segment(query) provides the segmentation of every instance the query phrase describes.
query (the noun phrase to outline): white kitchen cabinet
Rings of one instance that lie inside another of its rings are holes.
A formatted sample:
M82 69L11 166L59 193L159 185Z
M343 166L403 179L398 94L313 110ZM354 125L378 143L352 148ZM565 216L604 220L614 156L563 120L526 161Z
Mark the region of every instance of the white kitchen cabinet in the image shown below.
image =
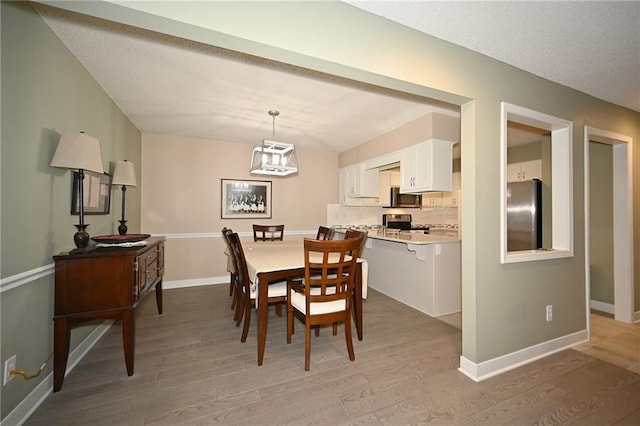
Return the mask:
M339 194L340 204L347 205L378 205L378 171L374 169L366 170L363 163L358 164L339 169Z
M442 199L441 203L442 207L457 207L458 205L459 190L461 189L461 172L454 172L452 175L452 192L442 192Z
M347 168L340 168L339 171L339 200L340 204L345 205L363 205L363 199L361 198L350 197L348 194L349 190L349 185L347 172Z
M530 160L532 161L519 162L507 164L507 182L513 182L524 181L534 179L542 179L542 160Z
M360 163L346 167L347 185L347 195L350 197L378 197L378 170L374 169L365 169L365 163Z
M453 142L443 140L433 139L407 148L401 151L401 161L400 170L401 174L400 191L403 193L418 193L430 191L452 191L452 152Z

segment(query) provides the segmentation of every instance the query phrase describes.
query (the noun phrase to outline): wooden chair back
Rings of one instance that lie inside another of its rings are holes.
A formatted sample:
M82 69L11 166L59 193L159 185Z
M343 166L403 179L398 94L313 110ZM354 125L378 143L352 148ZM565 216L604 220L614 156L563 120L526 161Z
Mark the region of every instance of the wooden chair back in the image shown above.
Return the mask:
M227 234L227 236L233 257L235 266L235 274L239 288L237 289L249 295L251 283L249 276L247 265L244 253L239 237L237 233L232 232Z
M334 230L331 228L323 226L319 226L315 240L331 240L333 237Z
M355 238L340 240L313 240L305 238L304 243L305 265L305 295L307 299L307 308L312 303L328 302L345 298L345 309L347 309L350 302L355 280L355 266L359 255L360 240ZM308 314L311 309L307 309Z
M360 257L362 254L364 249L367 236L367 232L365 231L360 231L352 229L348 229L345 233L345 239L360 238L362 238L358 252Z
M282 241L284 234L284 225L265 225L253 224L253 229L254 241Z
M234 259L228 235L234 232L230 228L223 227L221 231L223 238L227 248L227 252L231 259L231 263L230 278L230 282L229 295L234 297L234 285L236 277L235 271L237 270L235 258ZM232 309L235 305L235 297L232 301Z
M221 231L223 238L227 248L227 252L231 255L232 262L235 267L235 260L233 257L233 255L231 247L229 240L229 234L233 233L234 232L230 229L225 227L223 227Z

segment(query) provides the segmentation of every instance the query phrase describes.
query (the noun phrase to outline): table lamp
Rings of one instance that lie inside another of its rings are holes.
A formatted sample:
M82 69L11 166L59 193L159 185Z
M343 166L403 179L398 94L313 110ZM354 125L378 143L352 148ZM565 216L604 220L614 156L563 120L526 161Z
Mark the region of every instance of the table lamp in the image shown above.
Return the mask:
M121 189L122 191L122 210L120 224L118 231L120 235L126 235L127 231L125 216L125 201L126 187L128 186L137 187L135 172L133 163L124 160L116 162L112 182L113 185L122 185Z
M89 225L84 223L84 194L83 183L85 170L104 173L102 162L99 143L97 139L83 132L78 133L64 132L61 137L50 165L53 167L78 171L78 176L79 224L75 225L78 231L74 235L74 241L79 252L87 249L89 241L89 234L85 231Z

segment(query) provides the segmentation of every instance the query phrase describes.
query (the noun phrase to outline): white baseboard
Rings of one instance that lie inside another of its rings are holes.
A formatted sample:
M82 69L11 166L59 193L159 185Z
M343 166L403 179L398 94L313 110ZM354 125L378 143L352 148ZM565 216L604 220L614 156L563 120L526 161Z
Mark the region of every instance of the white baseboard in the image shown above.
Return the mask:
M615 315L615 305L610 303L607 303L591 299L589 302L589 306L591 310L592 309L602 312L608 313L612 315Z
M219 277L212 277L196 279L181 280L167 281L163 281L163 289L169 289L184 288L198 286L212 285L225 284L229 285L229 275Z
M634 313L634 323L640 322L640 311L638 311Z
M44 401L53 392L53 373L51 372L41 381L27 397L23 400L0 422L0 426L21 426L29 417ZM113 320L106 320L95 328L69 355L65 377L82 359L87 353L100 339L113 323Z
M477 364L462 356L460 358L460 364L459 371L467 376L476 382L479 382L492 377L516 368L588 340L588 333L586 329L578 332L535 345L527 348L486 361Z

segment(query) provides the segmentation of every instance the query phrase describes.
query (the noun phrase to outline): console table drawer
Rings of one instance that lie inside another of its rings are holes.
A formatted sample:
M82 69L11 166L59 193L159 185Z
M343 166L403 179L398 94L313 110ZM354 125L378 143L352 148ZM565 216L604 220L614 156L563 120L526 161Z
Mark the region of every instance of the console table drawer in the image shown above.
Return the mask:
M136 257L137 277L134 289L134 300L137 301L142 298L148 289L159 280L163 273L163 244L159 244L148 251Z

